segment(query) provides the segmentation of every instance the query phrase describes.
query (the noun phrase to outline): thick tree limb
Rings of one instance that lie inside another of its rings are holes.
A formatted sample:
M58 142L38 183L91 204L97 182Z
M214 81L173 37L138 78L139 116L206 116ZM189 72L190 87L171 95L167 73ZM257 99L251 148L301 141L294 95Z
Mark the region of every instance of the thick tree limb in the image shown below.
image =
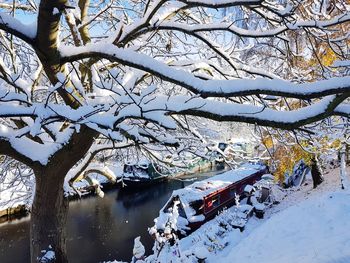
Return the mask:
M111 44L92 44L85 47L67 47L63 49L61 62L72 62L87 58L104 58L114 62L118 62L148 72L165 80L183 87L202 97L223 97L244 96L262 94L288 97L302 99L308 99L317 98L328 95L345 93L350 91L350 77L337 78L309 83L297 84L282 80L254 79L222 80L202 80L183 70L173 68L155 59L148 56L131 50L119 48Z
M233 34L240 37L255 38L259 38L276 37L289 30L295 30L303 28L316 28L322 30L336 25L350 21L350 13L340 15L335 18L328 20L319 20L299 21L288 23L283 23L283 25L277 26L274 28L263 30L249 30L242 28L236 26L231 23L224 22L222 23L198 24L192 25L184 24L176 22L157 22L153 25L150 25L135 33L132 37L134 39L141 35L152 31L163 30L172 30L179 31L185 33L189 35L194 35L199 32L204 32L225 31ZM129 36L129 42L131 39Z
M36 165L38 165L33 162L31 158L15 150L15 149L8 140L1 138L1 135L0 137L0 155L6 155L23 163L32 168Z

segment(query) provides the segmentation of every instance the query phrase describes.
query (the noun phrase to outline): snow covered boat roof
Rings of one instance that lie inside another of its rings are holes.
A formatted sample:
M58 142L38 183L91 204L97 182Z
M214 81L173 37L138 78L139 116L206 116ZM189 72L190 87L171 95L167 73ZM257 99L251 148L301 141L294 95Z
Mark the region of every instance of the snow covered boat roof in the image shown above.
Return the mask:
M194 201L203 199L203 198L211 193L230 185L243 179L248 176L257 172L266 167L265 165L259 164L245 163L238 168L215 176L211 178L201 181L196 182L182 189L175 190L172 195L173 197L178 196L183 204L188 204Z
M134 166L138 166L142 167L143 166L147 166L151 164L151 162L150 161L146 159L141 159L143 160L135 161L129 161L125 163L125 165Z
M204 221L204 214L197 215L195 210L190 204L195 201L199 200L203 200L204 197L218 190L226 187L247 177L248 176L266 168L266 166L262 164L245 163L238 168L234 170L228 171L205 180L196 182L184 188L173 191L172 197L169 200L161 210L160 216L156 222L158 227L164 225L164 221L159 218L162 218L166 212L165 210L169 205L173 199L178 197L181 203L185 213L188 221L191 222Z

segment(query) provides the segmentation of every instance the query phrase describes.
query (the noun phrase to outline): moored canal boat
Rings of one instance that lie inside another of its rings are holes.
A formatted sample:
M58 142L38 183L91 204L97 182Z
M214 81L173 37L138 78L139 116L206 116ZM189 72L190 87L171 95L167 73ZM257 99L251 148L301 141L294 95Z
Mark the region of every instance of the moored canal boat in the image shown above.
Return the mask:
M150 234L162 232L174 232L183 235L196 229L208 220L212 219L219 211L226 207L236 204L239 200L239 196L242 195L247 185L253 185L260 180L263 175L268 173L267 165L259 164L245 163L237 169L222 173L206 180L196 182L182 189L175 190L169 200L160 211L159 217L155 219L155 226L150 229ZM247 217L252 212L246 208Z
M155 163L145 161L134 164L132 163L127 163L124 165L122 177L117 181L122 183L123 186L132 187L142 187L154 184L155 183L163 181L167 179L169 175L169 172L165 170L160 166Z

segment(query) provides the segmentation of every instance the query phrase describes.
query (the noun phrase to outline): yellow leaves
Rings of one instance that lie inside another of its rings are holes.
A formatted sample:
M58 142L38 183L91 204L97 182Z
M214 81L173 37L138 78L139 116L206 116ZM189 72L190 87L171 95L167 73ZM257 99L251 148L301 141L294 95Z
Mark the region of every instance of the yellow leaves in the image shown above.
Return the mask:
M267 149L271 149L273 146L273 140L272 136L269 135L265 136L262 140L262 142Z
M285 178L284 178L286 173L292 174L295 164L302 160L308 165L310 165L313 154L305 151L300 145L296 144L291 146L287 146L283 145L279 146L273 155L274 160L277 165L274 175L277 181L283 182ZM300 142L302 146L309 144L305 141L306 142Z
M320 47L317 53L317 58L315 58L315 57L309 60L309 65L311 66L315 66L319 65L320 62L322 65L327 67L332 65L338 58L336 54L328 45L326 48Z
M289 158L289 152L287 148L283 146L279 147L278 147L274 155L274 160L276 161L277 165L274 175L277 181L282 182L284 181L284 177L285 173L291 170L292 168L291 162Z
M334 63L337 58L337 57L333 50L329 47L328 46L324 53L321 57L320 60L321 58L321 63L325 66L330 66Z
M291 110L295 110L301 108L302 106L301 101L299 100L294 100L290 102L289 105Z
M340 139L331 140L328 136L325 136L320 139L319 140L318 150L324 152L334 149L332 150L339 150L341 147L342 146L341 141Z
M330 147L334 149L338 149L339 150L342 146L341 140L339 139L334 140L332 143L331 141Z
M306 165L311 165L312 159L315 154L321 153L325 153L331 150L339 150L341 147L341 141L338 139L332 139L328 136L323 136L315 140L313 144L306 140L300 141L300 145L298 144L289 145L289 146L282 144L275 146L276 151L272 152L273 161L272 161L276 168L274 175L277 181L283 183L284 179L286 173L291 174L295 165L302 159ZM271 136L268 136L264 138L263 142L265 145L272 141ZM269 164L272 165L272 163Z

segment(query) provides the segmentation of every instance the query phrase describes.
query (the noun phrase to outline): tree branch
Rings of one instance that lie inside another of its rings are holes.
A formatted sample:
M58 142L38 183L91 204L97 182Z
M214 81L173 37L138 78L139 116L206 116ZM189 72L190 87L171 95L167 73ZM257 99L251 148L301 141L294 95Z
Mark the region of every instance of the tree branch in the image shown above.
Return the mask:
M0 29L19 38L27 43L31 45L34 45L34 40L36 36L36 32L37 32L35 24L29 25L22 24L19 20L11 16L4 13L0 13Z
M111 44L92 44L82 48L78 47L69 47L61 49L62 55L61 63L72 62L83 59L96 57L108 59L113 62L119 62L134 68L143 70L172 83L179 85L202 97L222 97L245 96L261 94L280 96L302 99L310 99L335 94L345 93L350 91L350 77L335 78L328 80L324 80L311 83L296 84L288 81L277 79L270 80L268 79L247 79L225 80L202 80L183 70L173 68L155 59L143 54L140 54L131 50L119 48Z

